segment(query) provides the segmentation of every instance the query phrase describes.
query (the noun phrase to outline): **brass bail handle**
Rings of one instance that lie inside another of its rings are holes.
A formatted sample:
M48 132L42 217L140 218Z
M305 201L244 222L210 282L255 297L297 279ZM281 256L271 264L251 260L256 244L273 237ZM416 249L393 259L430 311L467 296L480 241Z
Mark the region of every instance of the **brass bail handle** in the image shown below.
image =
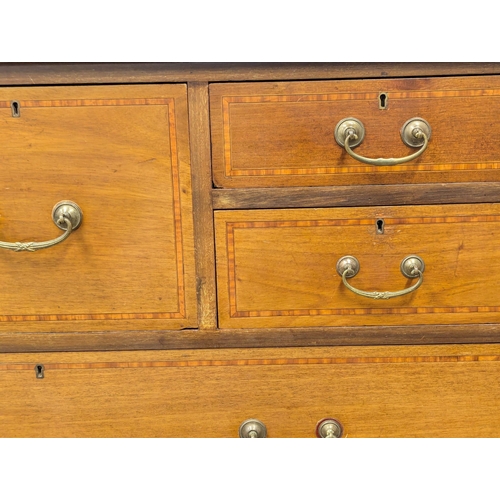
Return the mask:
M64 200L54 205L52 212L52 219L56 226L65 232L58 237L44 242L17 242L13 243L0 241L0 248L12 250L17 252L22 251L28 251L33 252L39 249L48 248L62 242L69 237L70 234L80 226L83 215L82 211L76 203L68 200Z
M381 292L377 291L369 292L358 289L349 284L347 280L357 275L359 271L360 267L358 259L352 256L343 256L337 263L336 268L345 286L354 293L361 296L378 300L381 299L388 299L408 294L416 290L422 285L423 279L423 273L425 269L425 263L419 256L411 255L405 258L401 263L400 270L405 277L412 279L419 278L416 284L408 288L393 292Z
M363 163L376 166L393 166L414 160L420 156L427 148L431 133L431 127L427 121L418 117L412 118L405 123L400 131L403 142L410 147L421 147L418 151L411 155L400 158L384 158L372 159L361 156L353 152L352 148L358 146L363 141L365 134L365 128L362 122L355 118L350 117L342 120L336 126L334 135L338 144L344 148L350 156Z

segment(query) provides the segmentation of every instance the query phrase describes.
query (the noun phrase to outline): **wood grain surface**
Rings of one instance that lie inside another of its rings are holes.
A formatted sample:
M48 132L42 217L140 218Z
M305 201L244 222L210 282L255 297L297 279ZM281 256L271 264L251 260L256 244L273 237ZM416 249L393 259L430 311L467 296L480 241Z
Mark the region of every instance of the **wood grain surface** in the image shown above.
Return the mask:
M178 328L197 326L190 168L188 139L187 90L185 85L54 88L5 88L0 90L1 129L4 140L1 156L0 184L2 189L0 238L4 241L43 241L61 234L51 220L51 208L61 200L69 199L79 204L84 214L82 226L63 243L34 253L3 250L0 268L4 284L0 300L0 330L11 332L34 331L79 331ZM12 118L11 103L14 99L20 105L20 117Z
M500 277L496 242L500 229L500 205L494 204L432 206L246 211L216 211L218 289L220 326L224 328L255 328L288 327L489 323L498 322L500 315L497 287ZM341 257L350 255L357 257L361 267L360 273L349 281L352 286L365 291L397 291L410 287L416 281L405 278L400 271L400 263L407 255L419 255L426 264L423 286L409 294L387 300L376 300L359 296L346 288L336 270L336 263ZM381 218L385 224L383 234L378 234L376 222Z
M500 160L500 128L495 117L499 108L500 76L458 78L416 78L353 81L214 84L210 85L214 180L218 187L264 187L419 183L442 182L498 181ZM355 150L357 154L370 158L397 158L407 156L417 151L401 142L400 130L406 121L415 117L425 118L433 128L428 148L418 159L394 166L370 166L351 158L334 140L334 130L339 120L353 116L362 121L366 130L365 140ZM387 109L379 109L379 93L386 93Z
M84 224L61 245L34 253L1 250L0 269L4 284L0 298L0 437L237 437L239 424L250 417L266 423L269 437L314 437L317 421L329 416L341 420L347 437L499 437L500 326L498 236L500 232L500 152L498 116L500 92L500 63L270 63L14 64L0 64L0 126L4 143L1 159L0 241L41 241L60 235L49 217L53 205L64 198L76 201L84 211ZM332 139L337 120L352 115L365 122L366 138L355 152L370 157L404 156L414 151L401 143L399 129L408 118L422 115L434 128L428 150L418 160L395 167L371 167L354 162ZM362 270L350 283L364 290L397 290L415 283L401 276L399 265L404 256L418 253L426 262L423 286L413 294L383 302L358 297L346 290L334 268L339 256L357 255ZM380 91L388 94L387 109L378 109ZM11 101L20 103L20 117L12 117ZM44 366L44 379L35 378L35 366ZM376 220L384 219L384 234L376 233ZM214 207L218 249L214 256Z
M500 342L500 323L472 324L383 326L284 328L251 328L204 330L184 329L186 330L105 332L76 332L24 333L20 335L16 333L0 332L0 353L7 353L89 351L163 350L242 348L335 346L398 345L489 343Z
M0 64L0 85L47 85L130 83L217 82L221 81L290 80L342 79L363 78L391 78L405 76L428 76L500 74L500 63L491 62L473 63L446 62L422 63L376 63L260 63L256 62L238 63L192 63L4 63Z
M335 417L343 423L347 437L499 437L498 386L497 381L500 371L500 349L498 345L447 346L283 349L110 353L22 354L0 355L0 434L4 437L237 437L239 425L248 418L258 418L266 424L269 437L314 437L317 422L326 417ZM44 364L44 379L35 378L35 364Z
M216 302L214 226L213 217L211 192L212 186L209 109L208 102L208 82L201 82L188 84L188 97L193 193L193 214L195 233L195 255L199 329L215 329L217 325Z
M309 187L264 188L228 189L212 189L213 208L221 210L235 209L302 208L351 207L387 205L402 205L484 203L500 201L500 182L465 183L433 184L331 186Z

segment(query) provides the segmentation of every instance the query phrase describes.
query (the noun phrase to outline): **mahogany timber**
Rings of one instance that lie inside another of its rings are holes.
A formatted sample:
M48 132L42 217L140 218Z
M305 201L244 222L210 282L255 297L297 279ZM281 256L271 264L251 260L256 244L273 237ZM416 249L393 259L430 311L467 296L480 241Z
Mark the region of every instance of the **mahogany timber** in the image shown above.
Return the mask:
M500 125L496 118L500 93L500 76L484 76L479 77L423 78L306 82L232 83L210 85L214 181L217 187L270 187L338 185L440 183L500 180L500 149L498 141ZM406 121L415 117L425 118L433 129L427 150L416 160L394 166L371 166L352 159L334 139L335 126L342 118L354 117L362 121L366 130L365 140L355 149L358 154L370 158L404 157L414 153L415 149L407 146L401 141L400 130ZM386 109L379 109L379 96L383 92L387 97Z
M377 326L290 328L267 328L255 329L251 328L204 330L190 330L103 332L26 333L21 335L13 333L0 332L0 352L7 353L49 352L68 351L104 351L210 349L234 348L345 346L390 345L457 344L480 343L494 343L500 341L500 324L494 324Z
M444 62L422 63L415 62L405 63L350 63L344 62L336 63L197 63L0 63L0 85L47 85L157 83L243 81L298 80L371 78L385 78L427 76L500 74L500 63L491 62L481 63L448 63Z
M214 209L222 210L233 209L294 208L308 208L345 207L410 204L411 205L477 203L500 202L500 182L484 182L480 183L469 182L465 183L393 185L299 187L277 188L217 189L212 189L212 200Z
M0 88L0 110L2 139L0 182L2 187L0 239L4 241L43 241L62 234L51 221L51 209L58 201L68 199L79 204L84 214L82 226L60 245L33 253L2 250L0 264L3 285L0 306L0 330L6 332L46 332L180 329L197 326L190 159L188 137L187 87L177 85L77 87ZM14 99L20 103L20 118L12 118L11 103Z
M195 235L195 251L196 277L199 329L213 329L217 328L215 271L214 267L215 257L214 232L211 191L212 187L209 110L208 103L208 82L201 82L188 84L188 98L193 195L193 212Z
M0 356L0 436L5 437L237 437L239 425L248 418L258 418L266 424L269 438L290 437L314 438L316 422L326 417L335 417L344 425L346 437L500 437L500 414L497 409L500 393L500 345L441 346L278 349L101 353L5 354ZM44 379L35 378L35 364L44 364Z
M497 291L500 278L500 263L497 237L500 232L500 204L477 204L392 207L237 211L219 211L215 212L217 248L217 273L220 327L225 328L248 328L385 325L495 323L500 321L500 305ZM357 256L361 267L359 274L349 281L354 287L367 291L395 291L407 288L417 281L405 278L400 271L400 262L408 255L419 255L426 265L422 287L412 293L387 300L376 300L359 296L346 288L336 270L337 259L347 255ZM384 234L377 234L377 219L384 219Z
M4 264L1 277L9 276L2 295L19 301L16 307L29 307L33 297L69 315L81 291L73 292L51 290L51 280L75 281L77 287L92 287L89 263L73 264L92 223L101 241L118 233L121 252L98 243L102 265L92 272L106 272L108 264L121 280L110 279L89 302L85 289L79 306L100 308L103 295L148 302L151 280L171 295L181 296L170 259L160 259L163 238L173 241L175 221L181 220L183 261L188 318L63 320L0 322L0 353L0 379L0 436L177 436L236 436L240 422L252 416L265 421L271 437L313 437L317 421L327 416L338 418L346 428L347 437L389 436L500 437L498 409L500 345L485 344L500 342L500 313L492 313L491 322L476 323L477 313L452 313L453 324L301 327L216 328L212 208L229 209L381 206L388 218L390 205L498 203L499 176L480 183L481 176L442 171L429 183L430 173L416 172L390 185L282 186L213 192L208 174L211 167L207 96L208 82L249 81L339 80L374 79L389 83L394 77L416 77L500 74L500 63L358 63L282 64L243 63L65 64L0 64L0 85L19 87L2 90L6 107L0 110L3 125L21 127L24 112L36 111L21 104L21 121L14 126L9 108L11 99L22 99L26 92L52 92L52 100L73 99L86 92L84 99L174 99L179 158L181 217L167 219L174 210L173 202L154 212L149 200L167 199L173 183L148 163L143 176L130 174L145 165L138 158L149 146L172 159L157 126L169 122L165 116L151 118L152 105L88 106L44 108L41 113L57 112L53 128L34 134L9 135L7 140L17 147L19 166L10 178L3 172L2 186L19 190L14 197L4 188L2 199L19 198L19 202L0 203L0 240L7 240L9 230L18 239L46 239L60 233L48 218L53 202L44 192L61 183L66 198L73 194L84 210L84 225L58 248L17 256L19 262L32 262L33 274L14 281L15 266ZM451 222L456 231L439 239L439 245L451 243L444 256L456 258L460 293L483 297L484 274L477 279L463 263L472 252L479 255L482 264L498 277L497 222ZM75 141L93 135L101 149L91 145L70 151L63 175L56 164L59 138ZM51 156L44 152L45 169L52 172L50 181L30 189L40 174L32 154L47 135L53 140ZM89 197L96 207L89 211L75 194L97 182L103 186ZM270 263L254 252L260 275L277 261L276 269L289 261L274 256ZM128 174L122 183L106 169L107 160L122 158L118 172ZM441 271L434 257L428 264L421 291ZM485 137L469 148L487 154L498 139ZM455 206L444 217L475 217L476 208L469 204L460 214ZM50 274L35 258L49 259L50 251L60 252ZM360 279L383 279L363 259ZM115 228L115 209L123 209L127 223ZM33 367L40 362L45 365L45 379L36 379ZM68 130L58 120L69 112L76 113ZM398 287L402 278L395 266L387 268ZM400 139L391 135L391 147L377 155L396 155L392 141ZM66 85L107 84L94 90ZM327 254L329 241L321 241L319 256ZM491 123L496 124L496 101L492 101ZM464 247L460 249L458 226L464 230ZM60 85L53 90L32 88L38 85ZM3 147L2 166L12 161ZM117 128L121 128L109 145L109 131ZM492 215L494 205L477 209ZM446 185L452 175L465 180ZM366 226L368 238L373 238L373 226ZM416 345L454 342L462 345ZM164 82L182 84L161 86L149 85ZM124 240L127 234L147 237ZM479 243L487 237L487 243L479 253ZM43 207L33 203L46 196ZM129 272L122 265L132 266L132 285ZM422 224L421 241L428 237ZM131 207L129 195L138 195ZM140 261L140 274L132 264ZM250 219L258 212L245 211ZM415 344L378 346L367 344ZM133 253L124 251L139 244Z

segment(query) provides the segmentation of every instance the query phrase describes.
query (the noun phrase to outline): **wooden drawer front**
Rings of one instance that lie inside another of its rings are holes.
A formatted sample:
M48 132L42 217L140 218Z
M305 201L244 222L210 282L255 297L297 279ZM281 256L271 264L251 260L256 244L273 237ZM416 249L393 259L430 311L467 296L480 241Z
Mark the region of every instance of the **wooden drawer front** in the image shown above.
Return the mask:
M500 204L485 205L385 207L349 209L319 209L240 211L216 211L218 297L220 326L226 328L440 324L467 323L496 323L500 321L500 303L498 293L500 278L499 240L500 232ZM377 300L356 295L345 287L335 267L340 257L352 255L358 259L361 267L358 275L348 281L350 285L365 291L394 291L406 289L418 281L403 277L399 266L405 257L416 254L425 261L423 285L412 293L387 300ZM379 218L384 220L383 234L377 234Z
M188 351L178 352L82 353L23 355L2 355L0 365L0 436L8 437L237 437L239 425L246 419L257 418L266 424L269 437L314 437L317 422L326 417L336 418L343 424L347 437L500 437L500 401L500 352L498 346L478 346L424 346L409 348L327 348ZM35 378L35 363L44 363L44 379Z
M0 127L2 138L0 184L2 190L0 240L11 242L44 241L60 235L51 218L52 207L61 200L73 200L83 211L83 224L65 241L53 247L33 252L16 252L0 249L0 272L3 283L0 299L0 329L6 331L69 331L180 328L197 325L194 274L190 171L187 129L187 98L185 85L154 85L56 88L4 88L0 90ZM12 117L11 104L14 100L19 102L20 117Z
M210 85L214 176L216 185L223 187L250 187L414 183L498 180L500 161L500 124L496 117L500 109L500 76L482 77L428 78L317 82L217 84ZM406 121L415 117L425 118L431 126L432 133L428 149L418 159L394 166L371 166L353 159L335 142L334 133L337 122L352 116L364 123L366 134L362 144L354 149L357 154L370 158L405 157L417 151L401 141L400 130ZM379 109L379 96L382 92L386 94L386 109Z

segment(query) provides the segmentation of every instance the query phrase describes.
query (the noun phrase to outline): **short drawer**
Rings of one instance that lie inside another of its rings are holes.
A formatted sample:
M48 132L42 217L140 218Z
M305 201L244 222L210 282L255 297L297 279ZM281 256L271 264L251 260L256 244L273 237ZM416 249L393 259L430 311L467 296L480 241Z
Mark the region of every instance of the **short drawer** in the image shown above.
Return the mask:
M255 328L336 326L498 323L500 319L500 303L498 292L500 265L498 241L500 234L500 204L477 205L412 206L397 207L235 211L217 211L215 217L217 241L217 277L220 327L225 328ZM360 267L357 275L345 274L346 286L337 268L342 257L356 257ZM419 256L424 266L421 277L412 266L410 276L403 275L401 267L406 257ZM370 298L348 289L347 284L361 292L370 292ZM408 292L400 296L376 292Z
M2 195L0 205L1 220L0 241L14 243L15 249L0 248L0 271L3 283L0 299L0 330L11 332L36 331L72 331L183 328L197 325L190 167L187 122L187 91L185 85L132 86L5 88L0 90L0 130L2 137L0 184ZM55 226L51 214L53 207L62 200L75 201L83 213L81 224L67 239L49 248L37 249L31 242L42 242L61 236L66 230Z
M500 437L499 401L500 349L498 345L450 346L276 349L246 349L104 353L4 354L0 356L0 437L238 437L240 424L248 419L257 419L267 426L267 437L316 437L316 423L326 418L334 418L342 424L345 437Z
M498 181L500 161L500 125L496 118L499 108L500 80L498 76L477 77L421 78L268 83L214 84L210 86L214 181L218 187L264 187L449 182L482 181ZM411 118L422 118L430 124L431 132L428 147L418 158L408 162L382 166L365 164L351 157L335 140L334 133L338 122L351 117L358 119L365 126L365 136L361 144L352 151L369 159L406 157L419 150L405 144L399 134L403 126Z

